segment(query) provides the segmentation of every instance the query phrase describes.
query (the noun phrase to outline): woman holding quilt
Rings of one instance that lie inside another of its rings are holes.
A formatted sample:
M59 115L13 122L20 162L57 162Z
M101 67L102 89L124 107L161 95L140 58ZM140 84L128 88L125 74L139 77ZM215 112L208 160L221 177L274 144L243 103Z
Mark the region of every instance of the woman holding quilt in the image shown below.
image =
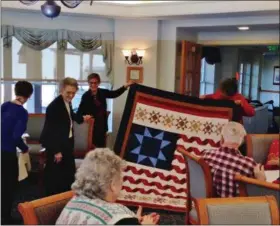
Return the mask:
M94 120L93 139L93 143L95 147L106 147L106 134L108 129L107 120L107 101L106 103L107 98L116 98L123 94L132 83L131 81L120 88L116 90L110 90L99 88L101 81L100 77L97 73L93 73L88 76L88 82L90 89L83 94L81 102L77 113L81 115L90 115L94 117L95 121Z

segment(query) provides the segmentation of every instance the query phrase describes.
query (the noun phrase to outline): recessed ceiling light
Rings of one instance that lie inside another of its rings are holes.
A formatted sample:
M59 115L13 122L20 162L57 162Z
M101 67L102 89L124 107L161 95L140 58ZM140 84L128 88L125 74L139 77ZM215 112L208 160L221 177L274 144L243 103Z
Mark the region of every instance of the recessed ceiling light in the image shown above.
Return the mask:
M248 30L249 30L249 27L247 26L240 26L242 27L238 27L238 29L243 31Z

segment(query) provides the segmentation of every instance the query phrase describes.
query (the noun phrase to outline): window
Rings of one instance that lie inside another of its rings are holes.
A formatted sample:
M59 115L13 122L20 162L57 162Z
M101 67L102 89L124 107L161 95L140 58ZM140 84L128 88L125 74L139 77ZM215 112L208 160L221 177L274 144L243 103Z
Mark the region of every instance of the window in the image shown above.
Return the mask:
M44 113L46 112L46 109L49 104L55 99L59 92L58 91L58 84L41 84L41 112Z
M200 95L210 94L214 92L215 74L215 65L211 65L206 62L205 59L202 59L201 62L201 72L200 89Z
M52 79L56 79L56 68L57 70L56 64L57 60L56 55L57 47L57 43L55 43L48 48L41 51L42 56L42 78L43 80Z
M65 76L68 77L72 77L78 80L86 80L88 75L89 74L93 72L99 73L102 79L105 83L104 77L106 79L105 71L106 71L105 67L105 63L103 61L103 57L101 47L98 48L98 49L88 53L81 52L69 43L67 45L67 49L65 53Z
M67 50L62 54L57 52L57 43L52 44L50 47L41 51L34 50L22 44L14 37L12 37L11 57L9 60L9 54L5 57L5 62L9 62L5 66L12 67L8 70L4 70L7 72L12 71L8 76L4 74L3 68L1 68L4 80L1 84L1 102L7 101L14 98L14 92L13 88L18 79L25 79L33 83L34 91L32 96L24 106L28 111L30 113L45 113L48 105L55 97L59 95L59 88L58 81L66 77L72 77L78 80L80 85L79 90L75 96L72 103L74 110L77 110L81 100L82 95L88 90L87 78L88 74L95 72L100 74L102 82L101 87L109 89L111 88L106 75L106 67L103 61L102 47L90 52L81 52L69 43L67 43ZM112 111L113 100L108 100L108 111ZM108 120L109 130L112 130L112 113ZM5 54L0 48L2 56ZM1 60L3 63L3 56Z
M246 98L250 98L250 94L251 88L250 90L251 82L251 64L249 63L244 63L246 64L241 63L240 65L240 69L239 71L240 75L239 86L239 92L241 92Z

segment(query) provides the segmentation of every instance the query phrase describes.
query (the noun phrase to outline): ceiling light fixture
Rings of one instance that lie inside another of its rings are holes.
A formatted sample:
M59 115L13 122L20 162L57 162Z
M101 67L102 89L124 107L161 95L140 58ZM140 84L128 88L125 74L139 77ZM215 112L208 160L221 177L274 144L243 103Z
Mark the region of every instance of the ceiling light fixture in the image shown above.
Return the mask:
M238 30L245 31L251 29L247 26L242 26L237 28L240 29Z
M54 18L59 16L61 11L61 6L57 5L55 1L56 0L47 0L41 7L41 11L45 16L50 18ZM84 0L60 0L61 2L65 7L73 9L80 5L80 3ZM23 4L29 6L34 4L40 0L18 0ZM91 0L90 5L92 5L93 1L94 0Z

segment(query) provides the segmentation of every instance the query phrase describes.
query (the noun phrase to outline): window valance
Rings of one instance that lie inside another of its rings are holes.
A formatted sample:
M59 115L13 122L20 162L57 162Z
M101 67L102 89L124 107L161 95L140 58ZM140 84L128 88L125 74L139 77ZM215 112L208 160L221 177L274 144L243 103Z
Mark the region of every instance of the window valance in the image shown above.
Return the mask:
M77 49L82 52L89 52L98 49L100 46L102 50L103 59L106 66L106 73L112 82L111 74L112 70L113 54L113 47L114 43L113 38L113 33L94 33L80 32L62 29L57 30L47 29L27 28L17 27L9 25L1 25L1 35L3 39L3 44L5 48L10 48L12 44L12 37L15 37L18 41L32 49L39 51L41 51L49 47L57 41L57 48L60 50L67 50L67 42L68 42Z

